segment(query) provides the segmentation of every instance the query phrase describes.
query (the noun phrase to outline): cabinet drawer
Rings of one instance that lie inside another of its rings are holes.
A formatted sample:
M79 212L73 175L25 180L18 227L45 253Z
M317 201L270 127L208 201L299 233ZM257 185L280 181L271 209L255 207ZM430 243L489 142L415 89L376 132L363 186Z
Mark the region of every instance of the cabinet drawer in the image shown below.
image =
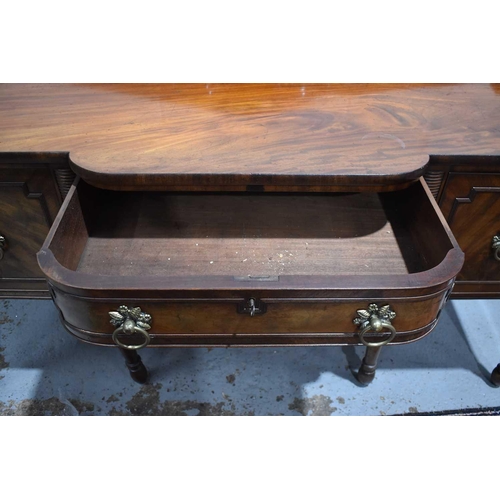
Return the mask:
M444 191L441 202L441 206L452 231L465 255L465 261L462 269L457 278L457 291L478 288L491 292L495 289L500 294L500 261L495 258L495 251L492 245L494 236L500 236L500 174L450 173Z
M81 181L72 188L38 257L41 268L51 284L55 301L69 330L90 343L110 344L113 331L109 314L123 305L140 308L151 316L151 345L257 345L358 343L358 328L353 322L358 310L366 309L369 304L390 305L397 315L393 322L397 332L394 342L407 342L425 334L432 328L463 261L463 256L426 186L420 181L401 191L387 193L319 194L275 193L219 193L117 192L97 189ZM266 309L251 316L246 306L252 298Z

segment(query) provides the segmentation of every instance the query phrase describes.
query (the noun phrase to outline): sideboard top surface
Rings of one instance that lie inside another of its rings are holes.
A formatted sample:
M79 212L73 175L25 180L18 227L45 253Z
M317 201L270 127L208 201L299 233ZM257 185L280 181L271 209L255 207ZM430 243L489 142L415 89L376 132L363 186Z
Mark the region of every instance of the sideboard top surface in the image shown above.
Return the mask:
M311 186L347 186L355 189L408 183L422 175L431 155L465 155L500 156L500 84L138 84L2 84L0 88L0 154L57 152L68 153L72 168L88 182L98 186L122 189L157 189L168 186L240 186L244 185Z

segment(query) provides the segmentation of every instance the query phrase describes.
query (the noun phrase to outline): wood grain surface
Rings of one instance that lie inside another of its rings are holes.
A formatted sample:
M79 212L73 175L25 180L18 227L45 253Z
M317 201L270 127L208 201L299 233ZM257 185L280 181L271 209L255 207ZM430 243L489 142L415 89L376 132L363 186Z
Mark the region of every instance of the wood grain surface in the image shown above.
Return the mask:
M201 84L136 85L122 84L39 84L6 84L0 86L0 153L68 153L73 169L91 184L116 189L162 189L195 186L316 186L337 186L344 189L367 190L407 183L421 176L431 155L500 155L500 86L484 84L375 85Z
M100 200L99 216L88 226L89 236L77 267L78 272L97 275L136 276L197 276L209 274L233 276L328 275L349 274L393 275L426 270L413 243L404 211L387 199L390 195L380 197L377 193L331 194L272 194L252 193L228 194L122 193L109 191ZM441 256L451 249L451 244ZM92 203L98 203L95 196Z

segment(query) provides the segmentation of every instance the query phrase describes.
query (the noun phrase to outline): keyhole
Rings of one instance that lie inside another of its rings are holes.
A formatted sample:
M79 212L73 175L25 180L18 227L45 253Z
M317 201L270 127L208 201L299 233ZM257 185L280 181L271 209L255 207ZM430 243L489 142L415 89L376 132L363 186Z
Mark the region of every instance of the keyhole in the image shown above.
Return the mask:
M255 305L255 301L252 297L249 301L250 316L253 317L255 313L256 310Z

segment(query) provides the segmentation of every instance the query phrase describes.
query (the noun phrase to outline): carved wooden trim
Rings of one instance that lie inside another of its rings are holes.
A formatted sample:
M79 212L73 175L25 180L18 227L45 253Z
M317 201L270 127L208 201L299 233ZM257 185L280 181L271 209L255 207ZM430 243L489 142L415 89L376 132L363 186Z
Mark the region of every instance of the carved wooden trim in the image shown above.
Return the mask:
M437 201L441 191L444 184L445 176L445 171L430 171L425 174L424 178L432 194Z
M74 181L76 176L74 172L69 168L57 168L59 169L54 169L54 173L58 189L63 201L66 196Z
M467 197L457 197L454 201L448 217L448 223L451 227L451 225L457 209L460 204L468 204L472 203L478 194L483 193L496 193L500 194L500 187L472 187L468 193Z

